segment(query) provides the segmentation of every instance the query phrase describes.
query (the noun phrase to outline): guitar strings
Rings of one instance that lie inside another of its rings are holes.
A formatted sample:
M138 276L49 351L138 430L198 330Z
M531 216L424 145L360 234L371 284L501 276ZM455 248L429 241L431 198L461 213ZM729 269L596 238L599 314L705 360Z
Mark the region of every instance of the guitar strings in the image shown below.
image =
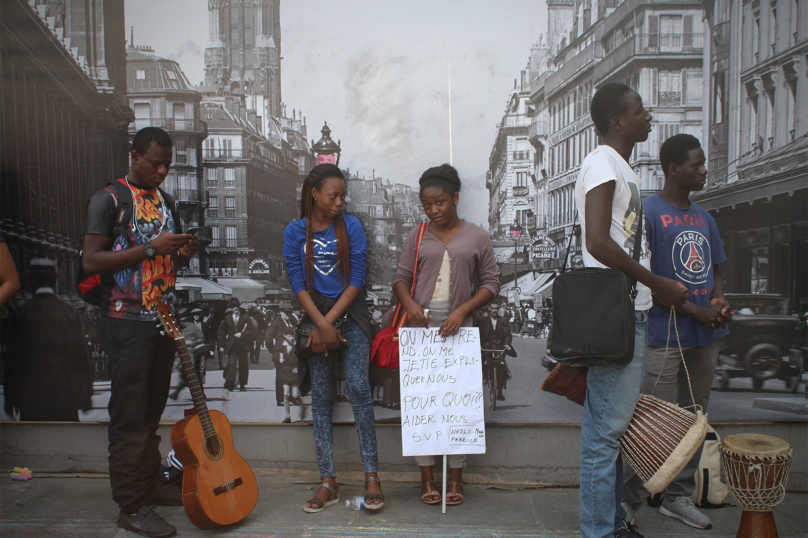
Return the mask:
M197 408L197 412L209 450L214 455L220 455L222 447L209 414L205 398L192 364L184 337L181 336L175 339L185 371L193 373L187 381L192 394L193 399Z
M172 335L180 355L184 375L190 371L191 375L185 375L194 402L209 452L215 456L220 455L223 449L209 413L204 392L199 382L184 338L171 312L165 313L158 309L160 320L167 332ZM174 337L175 331L179 335Z

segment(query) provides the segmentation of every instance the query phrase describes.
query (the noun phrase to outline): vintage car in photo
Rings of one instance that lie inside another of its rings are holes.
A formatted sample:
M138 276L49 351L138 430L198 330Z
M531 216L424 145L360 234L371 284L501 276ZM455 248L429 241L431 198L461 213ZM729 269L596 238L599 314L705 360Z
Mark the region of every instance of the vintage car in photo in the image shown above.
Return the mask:
M729 323L730 334L722 340L714 385L719 390L727 389L732 378L751 378L754 390L760 390L766 381L775 379L784 381L788 391L796 392L801 383L806 361L806 316L788 314L788 299L778 294L725 294L735 314Z

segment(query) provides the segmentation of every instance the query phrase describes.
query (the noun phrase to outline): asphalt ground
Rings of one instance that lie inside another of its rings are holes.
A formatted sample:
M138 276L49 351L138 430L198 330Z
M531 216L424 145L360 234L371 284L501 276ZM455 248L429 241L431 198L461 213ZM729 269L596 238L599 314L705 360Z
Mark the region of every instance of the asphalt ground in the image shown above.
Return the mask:
M327 538L392 536L399 537L522 537L569 538L578 536L578 490L574 488L529 489L467 485L465 502L461 505L447 508L447 514L441 514L440 506L427 506L419 501L419 484L382 482L387 499L386 506L378 512L350 510L343 502L329 507L319 514L307 514L302 511L304 501L312 496L317 482L303 478L279 478L259 476L259 498L255 510L242 522L231 527L207 531L199 530L186 518L182 507L158 507L157 511L178 528L178 536L197 537L201 536L286 538L297 537ZM92 477L37 477L29 482L13 482L6 477L0 490L0 534L3 538L26 537L53 537L124 538L137 535L117 528L115 522L118 511L111 498L108 479L103 475ZM713 521L712 530L697 530L662 515L655 509L645 506L637 514L636 524L647 538L699 537L728 538L736 536L741 513L739 508L732 506L704 511ZM808 537L808 494L789 492L774 512L780 537ZM340 481L340 494L343 499L362 494L361 482Z

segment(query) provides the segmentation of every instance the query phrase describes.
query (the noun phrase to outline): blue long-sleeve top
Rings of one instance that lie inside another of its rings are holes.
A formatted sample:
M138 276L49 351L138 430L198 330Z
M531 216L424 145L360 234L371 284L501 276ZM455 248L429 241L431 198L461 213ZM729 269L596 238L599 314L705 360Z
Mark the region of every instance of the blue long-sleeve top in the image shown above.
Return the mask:
M320 292L323 296L337 299L349 284L361 290L364 285L366 270L367 246L365 234L361 223L355 216L343 214L349 240L350 268L346 285L338 265L337 252L337 241L333 225L323 231L314 233L314 266L311 272L313 288ZM286 262L288 276L295 297L301 290L306 289L305 251L305 242L306 236L305 219L300 219L290 223L285 229L283 252Z

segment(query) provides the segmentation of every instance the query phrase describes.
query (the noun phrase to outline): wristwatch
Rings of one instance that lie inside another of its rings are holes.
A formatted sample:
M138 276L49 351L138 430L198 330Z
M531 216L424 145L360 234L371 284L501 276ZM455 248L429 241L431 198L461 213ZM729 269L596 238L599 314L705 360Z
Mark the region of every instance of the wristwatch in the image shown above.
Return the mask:
M150 241L146 240L143 245L143 249L146 256L150 259L155 259L157 252L156 248L152 245Z

